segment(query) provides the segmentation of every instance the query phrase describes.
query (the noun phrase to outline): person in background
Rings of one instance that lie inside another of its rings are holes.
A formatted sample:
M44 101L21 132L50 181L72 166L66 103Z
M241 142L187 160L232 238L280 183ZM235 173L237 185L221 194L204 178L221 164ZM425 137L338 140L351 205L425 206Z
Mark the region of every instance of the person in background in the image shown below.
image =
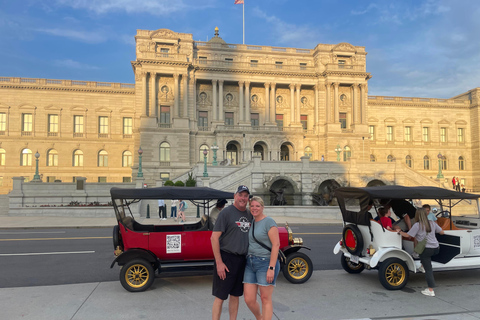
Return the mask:
M455 191L456 188L456 180L455 176L453 176L452 181L452 186Z
M381 207L378 209L379 221L384 228L388 230L392 231L393 226L391 217L391 213L390 210L384 207Z
M412 222L415 217L416 208L409 202L405 200L401 199L392 199L390 203L394 213L400 220L396 221L394 225L394 229L398 229L397 226L404 231L407 231L411 229L413 223Z
M435 222L428 220L426 211L423 207L416 210L416 219L417 221L408 232L398 231L399 234L405 237L414 237L417 241L421 241L427 239L426 245L424 251L419 256L422 264L419 269L419 271L424 272L426 277L427 287L426 289L421 291L421 293L427 296L435 296L434 290L435 284L431 260L431 257L438 254L440 250L438 242L434 233L444 234L443 230Z
M460 189L460 181L458 177L454 178L456 179L456 191L458 192L462 191Z
M162 220L166 220L166 212L165 201L163 200L158 200L158 204L159 212L158 210L159 218Z
M171 200L171 218L174 218L176 222L177 220L177 208L178 200Z
M427 213L427 216L428 220L433 221L437 221L437 218L433 212L431 212L431 208L430 205L426 204L422 206L423 210L424 208Z
M181 199L180 198L178 207L179 205L178 212L179 210L178 216L181 220L181 222L186 222L186 219L184 211L185 211L185 207L186 203Z
M225 206L228 202L226 199L219 199L216 204L214 208L211 211L209 215L212 223L214 225L220 212Z

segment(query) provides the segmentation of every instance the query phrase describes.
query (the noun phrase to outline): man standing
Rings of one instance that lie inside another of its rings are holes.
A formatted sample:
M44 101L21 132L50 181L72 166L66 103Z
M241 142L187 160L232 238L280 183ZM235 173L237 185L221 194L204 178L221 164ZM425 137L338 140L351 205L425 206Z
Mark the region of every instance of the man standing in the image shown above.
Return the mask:
M215 257L212 293L215 297L212 310L212 320L220 320L223 302L230 296L229 301L229 310L230 320L235 320L237 316L239 304L239 297L243 295L243 278L248 248L248 232L251 226L252 216L250 212L247 208L250 193L248 187L240 185L234 195L234 204L220 211L211 236L212 249Z
M164 200L158 200L158 206L159 210L158 215L159 213L159 218L162 220L166 220L166 209Z

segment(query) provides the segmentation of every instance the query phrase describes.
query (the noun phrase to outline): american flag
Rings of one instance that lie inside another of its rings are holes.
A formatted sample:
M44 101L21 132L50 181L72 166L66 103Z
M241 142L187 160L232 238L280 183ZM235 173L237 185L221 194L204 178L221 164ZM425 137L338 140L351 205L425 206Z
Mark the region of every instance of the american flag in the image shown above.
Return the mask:
M244 4L244 0L235 0L234 4Z

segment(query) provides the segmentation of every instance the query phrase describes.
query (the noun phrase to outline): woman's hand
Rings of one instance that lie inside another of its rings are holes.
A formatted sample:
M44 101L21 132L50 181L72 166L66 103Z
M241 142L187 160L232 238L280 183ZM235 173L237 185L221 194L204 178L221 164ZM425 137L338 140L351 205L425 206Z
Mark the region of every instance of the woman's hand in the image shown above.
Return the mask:
M274 279L274 270L268 269L266 278L267 282L268 283L272 283Z

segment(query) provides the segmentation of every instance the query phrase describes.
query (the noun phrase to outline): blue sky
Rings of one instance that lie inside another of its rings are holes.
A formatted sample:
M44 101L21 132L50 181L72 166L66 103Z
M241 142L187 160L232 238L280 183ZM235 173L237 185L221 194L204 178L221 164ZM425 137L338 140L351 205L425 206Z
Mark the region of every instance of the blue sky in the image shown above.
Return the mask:
M480 2L476 0L379 0L375 1L333 0L328 1L284 0L245 0L246 44L306 48L314 48L317 43L335 44L344 42L367 47L367 70L373 77L369 82L369 95L448 98L480 86ZM134 37L137 29L153 30L167 28L177 32L192 33L194 40L206 41L212 37L216 26L220 28L220 36L228 43L242 43L242 5L234 5L234 0L0 0L0 76L134 83L134 76L130 62L136 59Z

